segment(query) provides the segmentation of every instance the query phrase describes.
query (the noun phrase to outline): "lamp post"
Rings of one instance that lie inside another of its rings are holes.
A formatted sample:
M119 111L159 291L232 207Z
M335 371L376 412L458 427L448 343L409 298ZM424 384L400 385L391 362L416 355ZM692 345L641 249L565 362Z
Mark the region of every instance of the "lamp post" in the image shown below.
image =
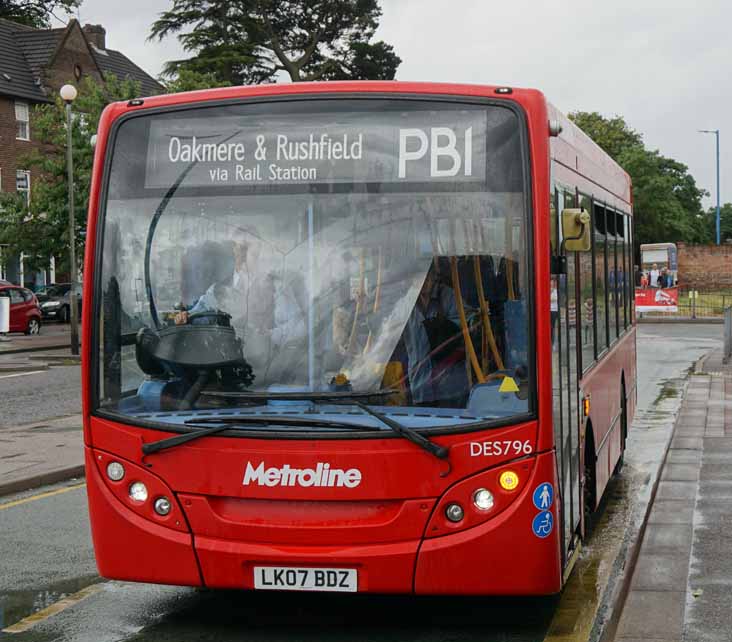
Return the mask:
M69 292L71 332L71 355L79 355L79 332L78 303L75 288L77 280L77 270L75 252L74 190L73 179L72 136L72 104L77 96L77 90L73 85L67 84L60 88L60 95L66 106L67 146L67 170L69 213L69 253L71 280L71 288Z
M716 178L717 194L716 217L716 244L720 245L720 154L719 129L715 130L699 130L700 133L706 133L715 134L716 140Z

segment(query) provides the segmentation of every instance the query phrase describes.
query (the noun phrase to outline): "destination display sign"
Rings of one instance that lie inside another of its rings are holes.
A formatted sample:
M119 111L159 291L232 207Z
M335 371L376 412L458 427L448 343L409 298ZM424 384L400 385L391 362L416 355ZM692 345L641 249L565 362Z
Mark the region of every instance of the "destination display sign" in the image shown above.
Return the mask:
M168 188L177 183L181 187L331 183L398 182L480 182L485 180L487 113L483 110L442 110L438 111L356 112L267 116L255 115L155 119L150 123L145 176L145 188Z

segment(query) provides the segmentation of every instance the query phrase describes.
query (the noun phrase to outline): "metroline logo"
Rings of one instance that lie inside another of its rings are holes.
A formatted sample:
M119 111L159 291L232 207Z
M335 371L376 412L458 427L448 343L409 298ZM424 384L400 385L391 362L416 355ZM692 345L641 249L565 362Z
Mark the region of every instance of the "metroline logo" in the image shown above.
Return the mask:
M352 468L347 470L331 468L329 463L318 462L315 468L307 468L301 469L293 468L287 463L280 468L272 467L266 468L263 460L256 468L248 461L243 481L244 486L252 484L271 487L279 486L322 487L340 487L355 488L361 483L362 475L360 469Z

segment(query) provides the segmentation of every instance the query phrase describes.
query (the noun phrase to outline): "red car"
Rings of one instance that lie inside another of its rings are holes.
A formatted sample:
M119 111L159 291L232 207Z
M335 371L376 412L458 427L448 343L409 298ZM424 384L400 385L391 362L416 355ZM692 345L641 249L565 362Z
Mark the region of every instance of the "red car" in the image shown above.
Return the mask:
M28 289L13 285L7 285L4 283L0 283L0 297L6 297L10 299L10 309L9 332L23 332L29 335L40 333L41 323L41 311L38 301L33 293Z

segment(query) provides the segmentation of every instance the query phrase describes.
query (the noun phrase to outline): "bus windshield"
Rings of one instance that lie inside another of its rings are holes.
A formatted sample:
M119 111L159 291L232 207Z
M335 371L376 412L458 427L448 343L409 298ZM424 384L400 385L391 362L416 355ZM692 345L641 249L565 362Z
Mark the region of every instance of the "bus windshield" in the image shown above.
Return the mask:
M414 427L443 427L480 420L504 419L533 412L533 355L529 343L530 286L525 138L518 113L508 106L435 100L341 99L253 102L179 109L126 118L113 130L101 213L101 276L97 279L98 410L165 423L184 423L201 412L339 413L365 425L367 415L342 402L281 401L282 393L375 393L368 403Z

